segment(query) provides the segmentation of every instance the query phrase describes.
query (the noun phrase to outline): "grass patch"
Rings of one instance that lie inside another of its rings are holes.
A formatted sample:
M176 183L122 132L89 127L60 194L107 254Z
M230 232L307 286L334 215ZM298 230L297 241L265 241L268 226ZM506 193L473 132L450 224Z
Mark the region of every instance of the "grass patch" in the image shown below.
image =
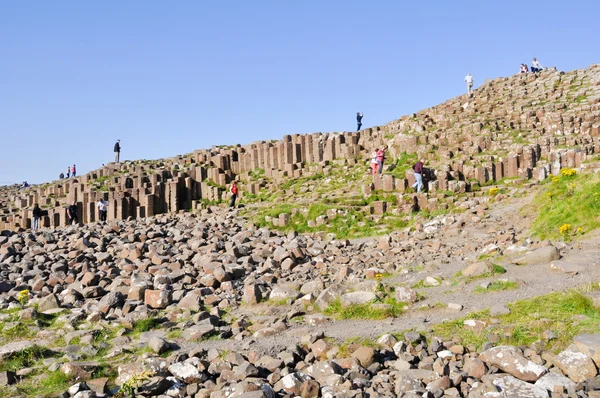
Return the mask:
M487 289L482 287L483 286L478 286L474 291L479 294L497 291L500 291L516 289L518 288L518 284L513 281L494 281L489 285Z
M404 179L406 176L406 171L412 169L412 166L417 162L418 158L418 153L411 153L403 152L396 160L388 169L384 174L389 174L401 179Z
M137 321L133 324L133 329L132 334L137 334L149 331L155 329L161 322L158 318L154 318L153 317L149 318Z
M508 305L512 312L507 315L494 317L498 322L492 324L488 311L473 313L464 318L443 323L433 326L433 335L449 339L460 337L463 345L473 344L479 349L487 340L487 333L496 333L501 338L497 345L508 344L517 346L528 345L539 340L543 340L543 331L550 330L556 334L557 338L546 343L546 348L558 352L571 344L574 336L581 333L596 333L600 325L600 309L594 307L590 299L585 296L581 291L573 290L565 292L557 292L513 303ZM467 319L475 319L483 321L490 325L480 333L475 333L465 328L463 322Z
M421 280L412 286L412 288L425 288L434 287L436 286L431 286L425 285L425 279L423 279ZM442 279L437 277L432 278L434 279L440 283L441 286L442 280Z
M533 210L538 216L533 223L531 232L542 239L563 239L568 241L577 235L587 233L600 227L600 222L597 218L600 214L600 177L596 174L576 175L578 174L555 176L546 180L541 190L533 201ZM565 174L569 174L569 169L560 171Z
M356 304L344 307L343 307L339 298L329 304L324 311L325 315L333 316L338 319L366 319L379 320L391 317L399 317L404 311L405 303L399 302L392 298L388 298L380 302L375 302L364 304Z
M7 397L19 396L34 397L55 397L59 394L67 390L75 381L59 370L47 373L43 377L33 378L23 381L13 386L5 387L0 387L0 396Z

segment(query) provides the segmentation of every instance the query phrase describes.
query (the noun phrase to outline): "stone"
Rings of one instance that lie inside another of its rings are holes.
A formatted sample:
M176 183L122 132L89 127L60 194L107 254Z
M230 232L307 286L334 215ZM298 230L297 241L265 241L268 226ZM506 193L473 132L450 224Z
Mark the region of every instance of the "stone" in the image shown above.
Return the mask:
M38 302L38 311L41 312L57 308L60 308L60 304L55 294L51 294L41 298Z
M575 382L582 382L597 375L597 369L594 363L590 357L583 353L568 349L559 353L554 359L554 364L565 374L572 380Z
M34 347L37 344L33 341L25 340L27 341L18 341L10 343L0 347L0 359L5 359L15 354L27 349Z
M491 382L496 387L498 392L487 393L482 396L496 398L513 397L542 398L549 398L550 396L544 387L529 383L509 375L493 375Z
M490 316L496 317L497 316L501 316L510 314L510 309L504 304L497 304L490 307L489 312Z
M413 289L401 286L396 288L394 295L395 299L400 302L413 303L418 301L418 293Z
M529 252L524 256L513 260L513 263L521 265L532 265L545 263L549 263L556 260L560 260L560 254L557 248L553 246L546 246Z
M494 366L521 380L531 382L535 382L548 371L545 367L538 365L524 357L522 353L518 348L510 346L497 346L489 349L481 353L478 358L484 362L489 366Z
M148 345L153 352L157 354L161 354L169 349L169 343L167 343L163 338L156 336L154 336L149 339L148 344Z
M188 384L195 383L201 383L205 382L209 378L206 374L200 371L197 367L190 363L183 362L179 362L168 366L168 370L173 376L182 381Z
M370 366L374 362L375 358L375 351L372 347L362 346L356 350L352 353L351 357L357 359L360 363L362 367L366 368Z
M481 379L482 376L486 374L487 370L485 363L481 360L477 358L466 358L464 362L463 370L471 377L477 379Z
M462 270L462 275L466 277L470 277L479 276L493 272L494 267L492 263L488 261L479 261L472 264L466 268Z
M557 260L552 262L551 262L549 266L551 270L563 273L570 275L576 275L582 272L584 269L582 266L561 260Z
M370 303L374 301L377 297L374 292L362 291L353 292L347 293L342 295L340 299L342 307L347 307L353 305L360 305Z
M589 357L593 360L597 367L600 367L600 334L579 334L573 338L574 345L576 346L579 351Z
M172 301L172 296L171 291L167 290L156 290L146 289L145 292L144 303L152 308L159 309L163 309L170 305Z
M17 382L16 373L11 371L4 371L0 372L0 386L6 386L11 385Z
M555 389L555 387L560 387L566 389L572 388L576 388L577 384L569 378L559 374L553 372L549 372L543 376L535 382L535 386L542 388L549 392L553 392Z
M183 331L182 336L185 339L189 341L197 341L210 336L215 332L215 327L210 324L201 324L195 325L190 327Z

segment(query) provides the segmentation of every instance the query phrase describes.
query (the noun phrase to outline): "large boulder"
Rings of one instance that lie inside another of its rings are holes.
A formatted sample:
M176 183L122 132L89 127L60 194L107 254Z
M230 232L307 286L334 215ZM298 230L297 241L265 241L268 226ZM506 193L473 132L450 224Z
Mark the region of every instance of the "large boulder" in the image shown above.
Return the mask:
M346 307L352 305L361 305L369 303L375 300L377 297L374 292L362 291L358 291L356 292L352 292L341 295L341 303L342 307Z
M574 337L573 341L575 345L579 351L585 354L593 360L597 367L600 367L600 334L581 334Z
M513 263L521 265L529 265L549 263L556 260L560 260L560 254L557 248L553 246L546 246L541 248L531 251L527 253L523 256L514 260L513 259Z
M583 353L567 349L558 354L554 359L554 364L565 374L572 380L576 382L582 382L597 375L597 370L595 365L590 357Z
M549 371L545 367L538 365L524 357L520 349L510 346L497 346L483 352L479 355L479 359L483 361L489 366L494 366L515 377L522 381L534 382Z
M462 275L466 277L471 277L484 275L492 272L494 267L492 263L488 261L479 261L472 264L463 270L462 271Z

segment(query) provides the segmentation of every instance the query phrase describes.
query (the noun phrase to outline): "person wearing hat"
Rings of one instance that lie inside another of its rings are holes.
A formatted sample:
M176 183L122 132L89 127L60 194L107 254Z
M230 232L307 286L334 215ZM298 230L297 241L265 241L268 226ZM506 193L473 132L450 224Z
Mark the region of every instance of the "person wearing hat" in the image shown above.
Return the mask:
M114 146L115 159L115 163L119 163L120 157L120 148L121 150L120 144L120 140L118 139Z

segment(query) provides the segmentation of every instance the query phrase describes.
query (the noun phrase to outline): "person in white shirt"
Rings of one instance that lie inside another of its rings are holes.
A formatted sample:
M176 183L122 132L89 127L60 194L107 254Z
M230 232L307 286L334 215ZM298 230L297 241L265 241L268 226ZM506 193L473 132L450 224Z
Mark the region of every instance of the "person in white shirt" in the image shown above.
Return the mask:
M534 56L531 66L531 72L535 73L537 72L541 72L544 68L537 60Z
M104 222L106 222L107 216L107 207L109 204L108 202L101 198L100 198L97 203L97 207L99 212L99 221Z
M472 74L468 73L464 80L467 84L468 94L470 96L472 96L472 89L474 82L474 78L470 75Z

